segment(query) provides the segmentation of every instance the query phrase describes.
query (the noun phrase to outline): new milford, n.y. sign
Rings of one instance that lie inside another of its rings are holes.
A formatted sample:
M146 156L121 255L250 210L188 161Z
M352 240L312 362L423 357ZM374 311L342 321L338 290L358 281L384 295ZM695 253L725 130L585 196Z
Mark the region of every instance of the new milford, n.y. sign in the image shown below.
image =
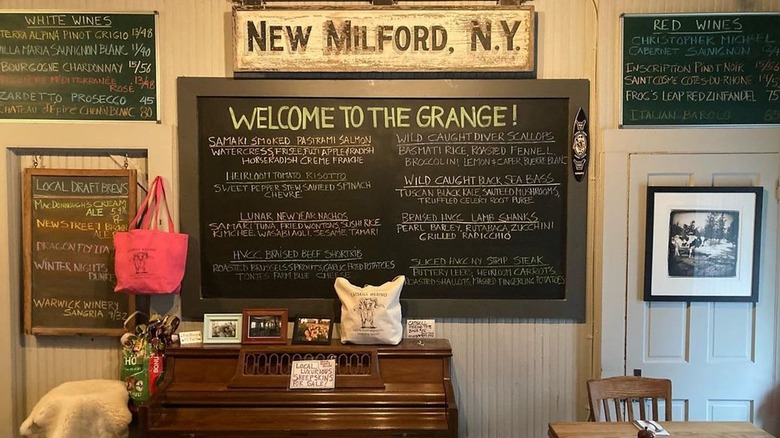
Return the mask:
M429 8L421 9L390 7L331 9L274 9L234 8L234 72L362 72L385 71L429 72L436 71L477 72L481 71L506 72L534 72L534 13L532 7L495 7L482 8Z

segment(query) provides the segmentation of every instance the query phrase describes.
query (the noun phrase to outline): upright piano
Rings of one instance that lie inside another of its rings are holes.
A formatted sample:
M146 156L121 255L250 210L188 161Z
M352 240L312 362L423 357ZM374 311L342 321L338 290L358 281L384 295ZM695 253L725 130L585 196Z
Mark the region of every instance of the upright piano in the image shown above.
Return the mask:
M138 407L138 429L140 437L318 437L458 437L458 414L450 373L452 350L446 339L405 339L398 345L342 345L336 341L329 345L217 345L213 344L173 347L166 350L164 380L150 399ZM335 389L319 390L288 389L293 360L336 360Z

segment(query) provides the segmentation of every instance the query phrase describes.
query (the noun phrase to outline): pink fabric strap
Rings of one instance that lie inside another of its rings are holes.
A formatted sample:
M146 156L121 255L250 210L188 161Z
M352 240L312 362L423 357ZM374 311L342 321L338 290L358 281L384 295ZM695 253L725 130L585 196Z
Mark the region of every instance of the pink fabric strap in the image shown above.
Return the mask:
M159 229L158 221L161 220L162 210L164 204L168 225L168 232L174 233L174 226L169 208L162 178L158 175L153 181L149 188L146 196L138 210L136 215L129 225L129 229Z

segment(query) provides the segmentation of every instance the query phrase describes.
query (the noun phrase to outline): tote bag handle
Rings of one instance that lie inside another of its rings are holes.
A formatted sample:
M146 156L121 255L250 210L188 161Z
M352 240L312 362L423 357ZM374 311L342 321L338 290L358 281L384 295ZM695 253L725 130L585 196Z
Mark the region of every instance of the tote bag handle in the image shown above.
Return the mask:
M159 229L157 222L161 219L162 211L164 205L168 224L168 232L174 232L174 226L167 200L166 194L163 181L161 177L157 176L149 187L148 192L137 213L129 225L129 229Z

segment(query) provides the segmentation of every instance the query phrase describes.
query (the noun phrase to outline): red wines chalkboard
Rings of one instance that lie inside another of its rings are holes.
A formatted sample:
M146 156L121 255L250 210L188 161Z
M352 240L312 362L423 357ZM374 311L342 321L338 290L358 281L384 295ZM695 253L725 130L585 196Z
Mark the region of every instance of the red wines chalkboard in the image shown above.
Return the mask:
M780 13L699 14L629 15L623 16L622 125L627 126L715 125L780 124Z
M199 207L182 216L182 230L198 239L184 280L184 315L214 310L207 303L242 307L249 302L299 309L319 302L330 310L335 277L345 277L355 284L381 284L402 273L407 279L402 296L407 305L406 315L551 315L556 314L575 318L584 314L573 296L584 292L584 237L586 183L572 183L570 158L572 121L579 107L587 109L586 81L465 81L461 82L407 81L369 82L361 81L246 81L187 79L180 80L182 205Z
M135 308L134 297L112 291L115 287L113 237L114 233L127 230L128 224L136 209L135 170L119 170L25 169L23 201L24 253L25 331L29 334L55 335L121 335L124 331L123 322Z

